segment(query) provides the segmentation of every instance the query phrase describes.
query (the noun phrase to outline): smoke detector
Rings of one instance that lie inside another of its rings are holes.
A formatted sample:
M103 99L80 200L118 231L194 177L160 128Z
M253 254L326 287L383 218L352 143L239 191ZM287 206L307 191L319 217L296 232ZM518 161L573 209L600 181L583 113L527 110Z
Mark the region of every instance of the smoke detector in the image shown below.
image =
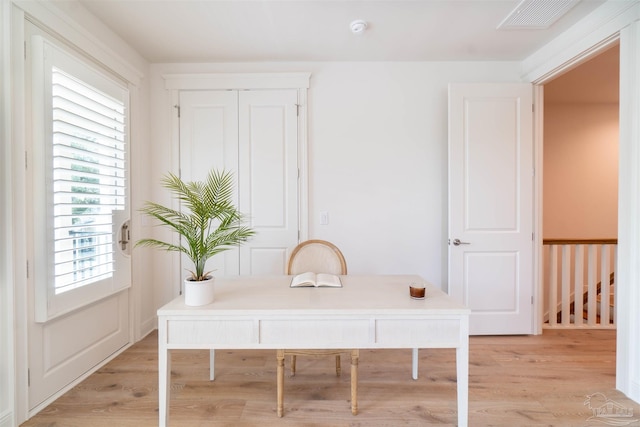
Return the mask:
M365 31L367 27L367 23L363 20L355 20L350 24L350 28L353 34L359 34Z

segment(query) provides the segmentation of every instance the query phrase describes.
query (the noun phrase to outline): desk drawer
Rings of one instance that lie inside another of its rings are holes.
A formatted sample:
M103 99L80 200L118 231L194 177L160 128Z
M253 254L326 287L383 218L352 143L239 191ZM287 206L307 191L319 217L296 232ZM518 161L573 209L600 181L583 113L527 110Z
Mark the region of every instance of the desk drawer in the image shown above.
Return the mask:
M357 348L361 346L365 347L369 343L370 329L370 324L368 320L356 320L307 319L309 320L261 320L260 325L260 343L267 345L294 345L298 348Z
M190 320L186 321L174 320L169 320L167 326L167 341L169 345L192 345L209 346L213 347L233 344L241 347L248 344L256 344L257 340L254 321L250 320Z
M378 319L376 322L376 345L402 348L425 347L447 347L456 346L460 341L460 321L455 319Z

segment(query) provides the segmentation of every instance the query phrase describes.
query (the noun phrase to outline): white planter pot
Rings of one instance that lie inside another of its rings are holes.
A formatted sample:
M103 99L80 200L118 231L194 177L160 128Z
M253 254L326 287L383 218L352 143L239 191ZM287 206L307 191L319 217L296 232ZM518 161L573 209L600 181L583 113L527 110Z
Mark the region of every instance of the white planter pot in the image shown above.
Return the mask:
M188 306L200 306L209 304L214 301L214 283L215 279L212 275L209 279L202 281L193 281L185 279L184 282L184 286L185 304Z

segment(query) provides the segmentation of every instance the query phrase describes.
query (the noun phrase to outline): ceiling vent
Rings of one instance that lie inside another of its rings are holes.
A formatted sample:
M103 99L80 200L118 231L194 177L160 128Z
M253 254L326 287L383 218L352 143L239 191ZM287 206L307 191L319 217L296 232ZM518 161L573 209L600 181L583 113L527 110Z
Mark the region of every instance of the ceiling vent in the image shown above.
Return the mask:
M523 0L518 5L498 26L497 29L547 29L577 4L581 0Z

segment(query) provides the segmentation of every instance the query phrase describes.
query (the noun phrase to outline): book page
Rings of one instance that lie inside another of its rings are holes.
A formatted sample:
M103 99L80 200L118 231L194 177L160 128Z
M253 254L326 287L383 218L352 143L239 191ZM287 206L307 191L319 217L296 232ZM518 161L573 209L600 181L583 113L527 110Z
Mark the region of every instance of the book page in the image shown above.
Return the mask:
M316 279L317 283L316 286L337 287L343 287L339 276L331 274L326 274L322 273L317 275Z
M293 277L291 282L290 287L303 287L316 286L316 274L312 272L306 272L297 275Z

